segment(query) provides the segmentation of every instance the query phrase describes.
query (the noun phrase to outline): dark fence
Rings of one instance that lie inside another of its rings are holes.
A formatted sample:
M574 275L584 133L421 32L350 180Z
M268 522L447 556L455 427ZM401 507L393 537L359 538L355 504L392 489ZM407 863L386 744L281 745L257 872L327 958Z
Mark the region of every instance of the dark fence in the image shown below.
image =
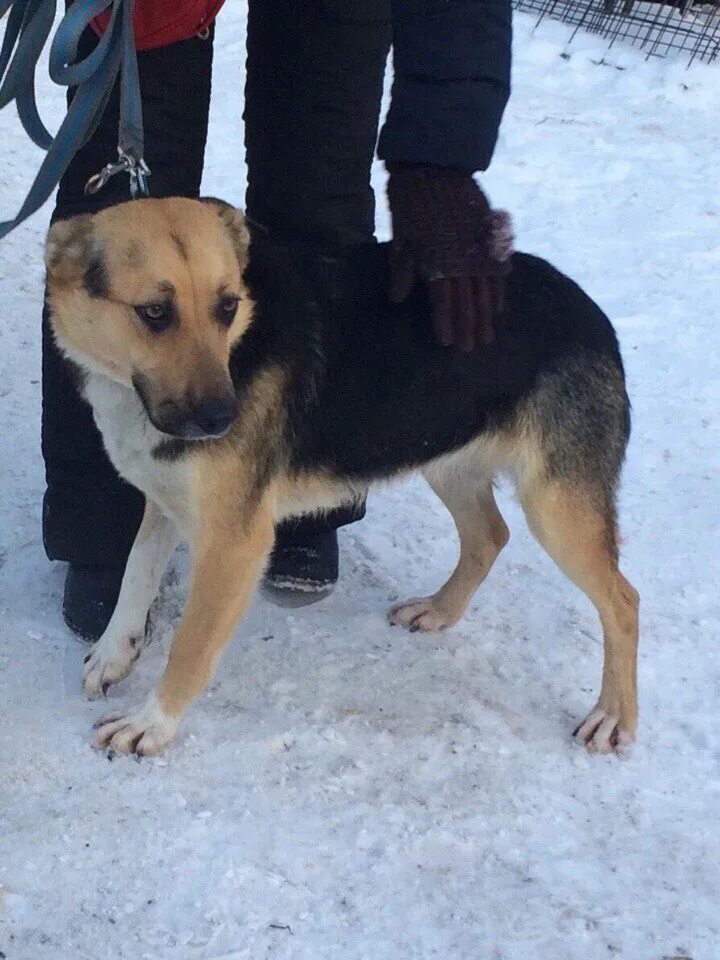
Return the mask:
M689 0L673 0L669 2L641 2L635 0L529 0L514 0L515 10L538 13L538 24L546 15L575 26L571 41L580 29L597 34L609 41L609 47L619 41L625 41L646 51L648 58L652 56L683 55L691 65L695 61L710 62L720 57L720 0L708 2L693 2Z

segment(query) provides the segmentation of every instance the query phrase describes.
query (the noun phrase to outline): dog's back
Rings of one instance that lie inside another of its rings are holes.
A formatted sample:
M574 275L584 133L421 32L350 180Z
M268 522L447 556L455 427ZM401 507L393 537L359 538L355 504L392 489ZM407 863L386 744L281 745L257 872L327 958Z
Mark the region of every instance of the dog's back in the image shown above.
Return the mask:
M608 318L580 287L539 257L515 253L495 342L467 354L438 346L431 330L427 301L421 290L400 306L387 301L388 245L357 248L341 259L312 248L300 250L262 244L250 279L258 300L256 323L236 349L234 372L239 387L250 379L257 364L280 362L294 371L288 407L293 466L303 470L326 469L337 476L370 482L457 450L481 435L499 435L532 425L544 436L553 469L579 469L608 478L617 474L629 433L629 409L617 339Z

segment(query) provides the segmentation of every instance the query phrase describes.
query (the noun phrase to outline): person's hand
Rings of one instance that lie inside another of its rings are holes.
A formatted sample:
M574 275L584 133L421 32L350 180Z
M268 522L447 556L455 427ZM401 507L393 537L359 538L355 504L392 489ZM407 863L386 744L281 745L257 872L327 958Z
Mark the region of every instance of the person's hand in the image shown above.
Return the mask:
M389 163L388 195L393 225L390 264L391 274L390 299L394 302L404 302L418 281L426 283L429 291L435 335L443 346L455 344L463 351L471 351L477 343L490 344L494 337L493 323L503 309L504 279L509 270L512 242L509 217L505 212L492 210L486 197L470 173L450 169Z

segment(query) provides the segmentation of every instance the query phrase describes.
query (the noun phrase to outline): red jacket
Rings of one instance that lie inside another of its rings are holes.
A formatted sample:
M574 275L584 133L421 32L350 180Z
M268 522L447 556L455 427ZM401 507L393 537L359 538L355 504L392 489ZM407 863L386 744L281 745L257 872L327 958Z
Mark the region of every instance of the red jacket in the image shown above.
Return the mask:
M133 18L137 50L149 50L189 39L211 25L225 0L143 0L137 0ZM92 25L97 35L102 35L110 19L109 9L94 20Z

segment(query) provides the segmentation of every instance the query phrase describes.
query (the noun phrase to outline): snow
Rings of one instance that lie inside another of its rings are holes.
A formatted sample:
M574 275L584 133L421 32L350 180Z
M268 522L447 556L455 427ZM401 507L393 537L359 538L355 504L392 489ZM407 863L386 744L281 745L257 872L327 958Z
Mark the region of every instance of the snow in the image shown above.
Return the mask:
M43 472L39 447L41 246L48 210L0 244L1 349L0 354L0 954L11 960L427 960L660 960L671 957L716 960L720 954L720 691L718 561L720 198L718 179L717 67L685 68L580 36L566 49L566 27L516 18L515 89L492 170L483 178L495 202L513 211L520 247L546 256L585 286L614 319L621 338L634 406L634 429L621 499L625 571L642 593L640 740L628 761L587 757L568 734L595 699L601 663L600 633L591 607L539 551L508 493L500 498L513 538L461 624L441 635L415 636L388 627L384 613L391 601L436 587L454 564L456 547L450 520L419 481L375 495L366 520L342 533L343 573L335 594L315 606L292 610L260 597L228 650L212 688L189 714L175 743L160 761L108 760L88 747L91 722L108 708L84 701L79 680L86 647L69 634L60 617L63 566L46 561L39 538ZM243 195L241 80L244 57L244 7L229 3L220 18L206 190L239 202ZM111 693L111 707L139 701L157 676L185 595L188 557L180 555L152 615L155 641L132 677ZM40 158L8 110L0 113L3 161L2 215L14 213ZM40 82L44 116L59 118L63 94ZM380 203L379 233L387 235L387 213Z

